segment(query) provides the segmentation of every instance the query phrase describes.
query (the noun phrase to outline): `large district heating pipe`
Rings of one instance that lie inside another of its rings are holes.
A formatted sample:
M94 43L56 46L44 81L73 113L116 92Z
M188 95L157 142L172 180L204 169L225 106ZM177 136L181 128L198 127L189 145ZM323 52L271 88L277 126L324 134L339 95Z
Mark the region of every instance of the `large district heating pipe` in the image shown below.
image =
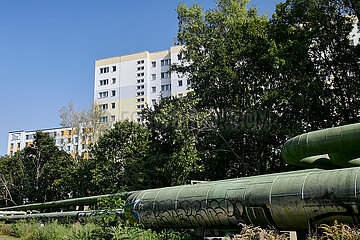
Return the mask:
M272 226L280 230L308 230L308 224L313 225L338 220L350 223L359 223L360 167L353 168L332 170L321 170L317 169L265 175L197 184L146 190L132 194L126 201L125 216L150 228L190 228L235 229L239 227L239 223L245 223L263 227Z
M317 167L327 169L331 169L335 168L360 166L360 123L356 123L332 128L305 133L289 140L283 145L281 156L287 162L294 165L311 168Z

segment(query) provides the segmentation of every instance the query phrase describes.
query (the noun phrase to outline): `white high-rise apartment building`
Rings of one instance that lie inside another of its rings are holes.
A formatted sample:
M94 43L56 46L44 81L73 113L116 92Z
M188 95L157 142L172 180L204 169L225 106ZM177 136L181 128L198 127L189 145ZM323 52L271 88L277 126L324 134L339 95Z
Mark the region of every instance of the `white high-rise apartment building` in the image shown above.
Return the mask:
M176 73L170 73L169 70L170 65L181 60L181 56L179 52L182 46L174 46L167 50L158 52L150 53L148 51L115 57L98 60L95 63L94 103L99 105L101 109L105 110L105 114L100 120L104 122L111 121L119 121L127 119L138 122L142 122L140 114L141 110L147 105L151 108L162 97L170 97L168 96L180 97L184 96L189 91L190 83L186 78Z

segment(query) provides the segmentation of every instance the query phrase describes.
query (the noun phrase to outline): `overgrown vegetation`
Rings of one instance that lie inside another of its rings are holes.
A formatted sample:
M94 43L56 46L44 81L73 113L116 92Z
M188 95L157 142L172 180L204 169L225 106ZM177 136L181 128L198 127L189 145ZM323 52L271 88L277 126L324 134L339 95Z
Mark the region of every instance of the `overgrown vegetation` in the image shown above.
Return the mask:
M101 224L90 221L86 223L61 223L56 221L41 223L33 221L22 221L14 224L10 224L0 223L0 233L9 236L13 236L22 240L72 240L111 239L115 240L120 239L132 239L151 240L166 239L170 240L195 239L201 239L185 233L170 231L157 232L149 229L143 229L139 227L121 224L116 225L104 229ZM339 223L335 220L334 224L329 225L323 224L317 229L315 233L308 233L306 239L309 240L320 240L324 239L335 240L353 240L360 239L360 230L356 227L352 227L348 225ZM241 232L230 237L233 240L290 240L289 235L285 233L281 234L273 230L269 230L251 226L242 225Z
M180 64L171 66L171 70L187 76L193 91L185 97L164 99L153 108L146 108L142 113L146 123L142 125L128 121L119 122L96 138L89 150L89 158L73 158L65 152L58 149L49 135L39 132L35 135L34 144L11 156L0 157L0 205L5 206L117 192L122 189L135 190L184 184L192 180L214 180L294 170L280 159L280 147L289 137L313 130L358 122L360 118L360 46L352 42L355 15L359 16L359 4L354 0L288 0L277 5L276 12L270 19L259 15L255 7L247 8L248 0L217 0L217 8L204 11L201 6L180 4L177 9L179 22L178 42L186 46L181 52L182 60ZM91 123L88 127L98 124L98 112L76 112L71 104L61 111L64 126L73 127L78 133L80 129L79 122ZM159 233L131 227L123 223L115 226L106 226L107 232L113 237L120 238L129 235L160 237ZM18 223L28 226L33 233L41 229L34 223ZM347 231L345 225L334 224L335 228L323 229L332 233L341 226ZM255 239L263 230L255 229ZM50 230L57 223L45 224ZM64 233L72 227L64 225ZM101 231L95 226L90 232Z

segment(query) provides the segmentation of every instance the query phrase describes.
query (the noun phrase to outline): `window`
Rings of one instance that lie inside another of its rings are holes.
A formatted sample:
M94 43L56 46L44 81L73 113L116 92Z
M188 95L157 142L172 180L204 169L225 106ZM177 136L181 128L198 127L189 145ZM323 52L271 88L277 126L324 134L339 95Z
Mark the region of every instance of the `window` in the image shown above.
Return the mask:
M102 104L101 107L102 110L108 109L108 104Z
M100 122L107 122L108 121L108 117L106 116L102 117L100 117Z
M116 90L112 90L111 93L111 95L112 97L116 95Z
M103 67L105 68L100 68L100 74L107 73L109 72L109 67Z
M12 142L10 145L10 148L13 148L14 144Z
M67 151L70 151L70 146L67 146Z
M140 60L138 61L137 62L138 66L140 64L144 64L144 60Z
M99 92L99 98L107 98L108 96L108 91L104 91L106 92Z
M161 90L164 91L170 91L171 89L171 85L161 85Z
M111 117L111 121L114 122L115 120L115 115L112 115Z
M61 131L61 136L64 136L64 131Z
M68 143L71 143L71 138L68 138Z
M34 134L30 134L26 135L26 140L29 140L34 138Z
M54 138L55 137L56 137L57 132L49 132L49 136Z
M144 98L140 98L135 101L137 102L144 102Z
M164 78L169 78L170 77L170 73L168 72L162 72L161 75L162 80Z
M111 103L111 108L114 109L115 107L115 103Z
M143 72L141 73L137 73L137 77L141 77L145 75L144 74Z
M144 79L139 79L138 78L137 83L143 83L144 81Z
M144 108L144 104L140 105L137 105L137 109L143 109Z
M156 67L156 61L152 61L152 67Z
M75 137L75 143L78 143L79 139L79 137Z
M151 80L156 80L156 74L151 74Z
M20 148L20 143L17 143L17 148Z
M182 80L178 80L178 84L179 88L181 86L183 86L183 84Z
M187 85L190 85L191 83L191 81L189 80L187 80Z
M115 72L116 70L116 66L112 66L112 71Z
M164 59L166 60L161 60L161 66L171 65L169 64L171 64L171 60L169 59Z
M152 104L155 105L156 105L156 99L152 99Z
M140 91L142 92L137 92L137 96L143 96L144 95L144 91Z
M82 144L82 149L85 149L85 144Z
M180 52L177 56L178 60L182 60L182 54Z
M152 87L151 90L152 93L155 93L156 91L156 87Z
M68 130L70 136L72 134L72 130Z
M141 112L137 112L138 117L140 114L141 116Z
M115 84L116 82L116 78L112 78L112 84Z
M12 140L20 140L20 136L17 134L12 134Z
M144 85L139 85L138 84L137 89L144 89Z
M10 156L13 156L13 151L10 151Z
M78 151L78 145L75 145L75 150Z
M137 67L137 71L139 71L144 70L144 66L140 66L142 67Z

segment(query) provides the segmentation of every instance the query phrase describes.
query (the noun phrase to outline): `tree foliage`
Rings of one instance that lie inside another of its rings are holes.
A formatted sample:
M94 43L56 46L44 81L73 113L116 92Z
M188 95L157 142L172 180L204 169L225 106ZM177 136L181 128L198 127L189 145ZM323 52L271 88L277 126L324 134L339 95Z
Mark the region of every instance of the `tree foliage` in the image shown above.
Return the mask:
M126 120L125 121L115 123L113 128L105 132L94 145L91 150L91 158L89 164L91 168L90 171L91 177L90 181L94 186L94 190L97 194L117 192L126 187L129 190L139 189L143 186L145 177L143 169L148 152L149 144L149 132L142 125Z
M56 147L53 139L47 133L37 132L35 135L35 139L32 145L18 152L13 157L2 158L0 164L2 184L3 189L2 198L9 201L6 203L18 204L40 202L49 201L67 198L71 192L71 176L74 165L74 161L72 157L65 152L60 150Z
M215 9L204 11L199 5L187 7L184 3L178 6L179 29L178 41L186 46L182 52L183 58L181 65L172 66L172 70L180 72L189 77L196 97L202 99L196 107L209 110L213 115L209 124L212 130L203 135L199 150L205 163L206 172L218 169L215 173L211 172L208 179L219 179L287 170L291 169L282 162L279 155L281 144L289 137L307 131L359 121L359 46L351 45L350 34L354 26L353 18L348 16L357 11L349 1L319 0L313 1L289 0L277 6L276 12L270 20L258 15L255 8L246 9L246 0L219 0Z
M205 122L207 117L206 113L195 110L195 106L200 101L190 93L186 97L178 98L170 98L162 99L160 103L154 106L154 109L146 108L143 114L146 121L146 125L151 134L151 138L150 153L147 159L148 164L151 170L148 174L151 174L156 181L152 181L154 186L164 186L184 184L190 181L189 176L197 177L193 175L203 171L203 166L197 148L200 132L205 129Z

